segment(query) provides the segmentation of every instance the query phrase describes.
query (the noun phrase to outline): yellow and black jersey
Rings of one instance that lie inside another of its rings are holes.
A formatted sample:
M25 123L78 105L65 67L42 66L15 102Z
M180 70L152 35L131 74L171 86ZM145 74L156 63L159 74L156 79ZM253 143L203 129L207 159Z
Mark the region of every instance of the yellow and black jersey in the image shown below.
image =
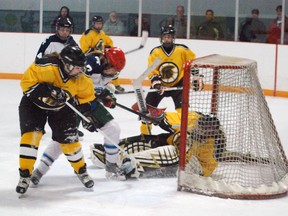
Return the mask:
M165 120L172 128L176 130L180 130L181 122L181 112L165 112ZM196 112L191 111L189 112L188 113L188 130L190 130L194 127L197 120L202 116L201 114Z
M162 60L161 64L157 67L157 69L151 72L148 76L149 79L156 75L157 76L162 76L161 81L163 86L167 87L171 87L176 85L179 81L181 81L184 75L184 70L183 66L186 61L194 59L196 56L187 46L180 44L174 44L172 51L168 53L164 50L162 46L155 47L150 53L148 60L148 64L149 66L153 63L156 58L160 57Z
M203 176L210 176L216 168L217 168L218 164L215 154L217 147L216 139L211 137L203 140L193 139L192 138L192 143L186 154L186 164L190 163L191 158L193 157L197 158L197 159L201 165L202 169Z
M191 158L194 157L198 160L202 168L202 172L203 176L210 176L217 166L223 152L226 148L226 138L224 132L220 129L217 133L212 136L204 136L197 133L197 130L194 130L198 121L203 115L203 114L192 111L188 113L188 120L189 142L189 146L186 150L186 163L190 163ZM181 113L175 112L165 112L165 121L176 131L166 139L167 143L176 147L178 147L180 140L180 133Z
M25 95L32 100L35 104L41 108L51 110L56 107L51 106L45 98L49 98L51 90L49 90L47 84L55 86L60 88L64 90L68 93L70 97L77 98L79 104L87 103L95 99L94 91L94 87L91 78L86 75L81 73L77 79L73 78L69 78L62 68L59 66L59 62L58 58L42 58L37 61L37 63L32 63L29 68L25 71L20 83L22 89ZM44 102L47 101L47 104Z
M99 33L94 30L90 28L89 29L85 31L82 35L80 39L80 46L84 54L85 53L86 54L94 50L99 50L103 52L105 51L105 48L110 47L114 47L113 42L110 36L106 35L104 31L102 29Z

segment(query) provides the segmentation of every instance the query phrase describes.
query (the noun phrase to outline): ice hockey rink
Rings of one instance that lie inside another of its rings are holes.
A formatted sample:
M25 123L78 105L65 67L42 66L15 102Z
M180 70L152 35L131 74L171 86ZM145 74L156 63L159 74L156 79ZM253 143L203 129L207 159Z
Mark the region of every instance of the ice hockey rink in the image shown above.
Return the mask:
M84 140L81 142L88 167L89 174L94 178L95 185L93 190L85 189L74 173L65 157L61 156L54 164L50 170L37 187L30 187L24 197L20 199L15 189L19 179L18 168L18 160L20 133L18 117L18 107L22 94L18 80L0 80L1 109L0 116L0 157L1 161L0 170L0 216L66 216L88 216L92 215L103 216L109 215L138 216L192 216L208 216L212 215L231 216L254 216L258 215L265 216L273 216L288 215L288 196L282 198L266 200L242 200L224 199L177 191L177 178L143 179L122 182L116 181L109 181L105 179L104 170L95 168L89 158L89 146L94 143L102 143L103 136L98 133L93 133L83 130L85 134ZM266 97L273 118L286 154L288 153L288 125L287 116L288 98ZM121 138L132 136L139 134L139 126L138 117L134 114L117 107L111 112L122 128ZM136 101L135 94L117 95L117 102L129 107ZM47 125L46 133L43 137L38 153L39 157L51 138L51 131ZM160 105L172 111L174 107L171 99L166 99ZM153 133L162 132L159 128L153 127ZM125 86L127 90L132 90L132 86Z

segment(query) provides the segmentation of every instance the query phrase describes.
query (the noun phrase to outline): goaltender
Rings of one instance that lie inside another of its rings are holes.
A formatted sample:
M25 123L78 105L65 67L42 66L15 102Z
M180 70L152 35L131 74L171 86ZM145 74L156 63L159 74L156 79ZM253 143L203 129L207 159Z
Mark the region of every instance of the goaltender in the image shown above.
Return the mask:
M156 123L159 126L169 133L163 133L156 135L143 135L135 136L122 139L119 144L126 152L134 157L138 162L138 170L140 173L140 177L148 178L149 177L168 177L175 176L178 167L179 157L179 146L181 114L177 112L166 112L161 114L161 120ZM189 123L188 121L189 131L187 135L189 138L189 144L186 149L186 163L192 163L196 166L191 171L203 176L210 176L217 167L226 146L226 139L224 133L221 128L220 122L216 116L209 115L205 115L201 113L193 112L189 112ZM98 144L90 145L92 162L98 167L103 168L105 163L105 150ZM154 111L150 111L151 116ZM158 121L160 116L157 116Z

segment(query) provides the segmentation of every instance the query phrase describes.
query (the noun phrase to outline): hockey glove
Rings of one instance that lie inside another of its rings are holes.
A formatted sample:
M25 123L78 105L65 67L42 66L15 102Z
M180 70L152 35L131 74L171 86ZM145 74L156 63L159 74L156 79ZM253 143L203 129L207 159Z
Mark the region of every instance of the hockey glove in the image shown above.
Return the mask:
M195 91L199 91L203 90L204 86L203 78L204 76L200 74L199 73L199 69L193 68L191 68L191 73L193 76L192 80L193 90Z
M116 103L117 99L108 89L100 87L99 87L95 88L95 90L96 98L103 103L103 105L109 108L114 108L116 107Z
M69 93L62 89L58 87L48 84L47 85L50 91L50 95L53 100L59 105L61 105L65 103L69 98Z
M163 87L161 83L161 76L158 76L154 75L151 79L151 88L153 89L157 89L160 91L158 92L161 96L164 92L164 91Z
M98 122L97 120L91 111L88 111L82 114L90 121L88 122L84 120L82 122L83 128L84 128L91 132L97 131L97 126Z
M200 76L193 76L192 80L193 90L195 91L199 91L203 90L204 86L203 79L203 75L198 75Z

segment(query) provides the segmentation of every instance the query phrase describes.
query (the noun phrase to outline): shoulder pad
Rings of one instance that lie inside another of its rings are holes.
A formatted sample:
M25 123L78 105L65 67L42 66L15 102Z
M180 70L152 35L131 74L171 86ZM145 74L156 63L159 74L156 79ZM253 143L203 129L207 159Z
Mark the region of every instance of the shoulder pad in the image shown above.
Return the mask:
M84 32L85 35L89 34L89 32L93 29L90 28L88 29Z
M72 36L70 36L67 41L67 42L69 45L73 45L78 46L78 45Z
M55 64L57 64L57 66L60 62L59 58L55 56L56 57L44 57L46 56L43 57L39 59L35 60L35 64L40 65Z
M189 49L186 45L182 44L173 44L177 47L182 47L186 49Z
M156 46L158 47L154 47L150 52L150 55L155 49L160 48L161 48L161 46Z

